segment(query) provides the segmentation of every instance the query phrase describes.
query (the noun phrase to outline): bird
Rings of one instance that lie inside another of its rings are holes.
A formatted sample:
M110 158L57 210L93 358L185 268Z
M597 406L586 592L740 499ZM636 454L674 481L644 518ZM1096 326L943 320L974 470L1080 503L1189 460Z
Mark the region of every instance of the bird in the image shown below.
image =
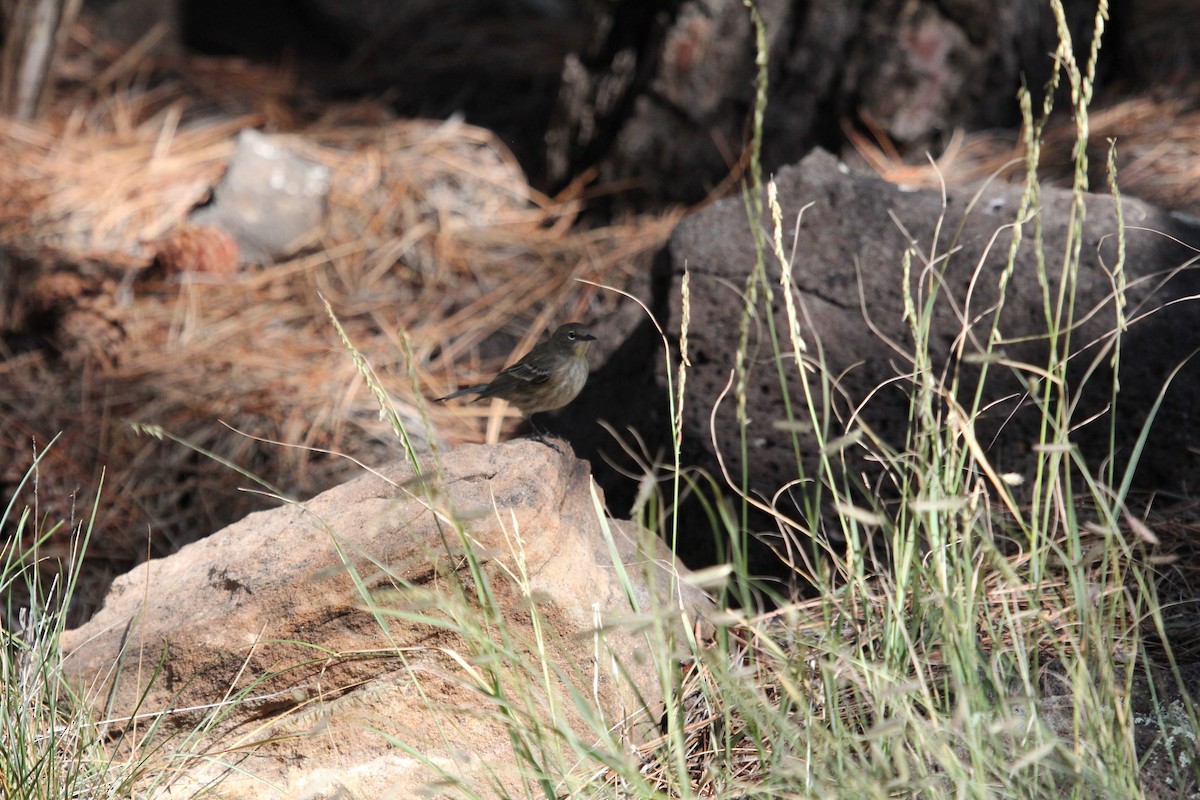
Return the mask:
M587 380L589 371L586 355L592 341L597 340L582 323L574 322L562 325L545 341L537 345L521 359L501 372L488 383L470 386L436 399L441 402L471 394L477 395L471 402L490 397L501 397L516 406L527 420L534 414L558 409L570 403L582 390Z

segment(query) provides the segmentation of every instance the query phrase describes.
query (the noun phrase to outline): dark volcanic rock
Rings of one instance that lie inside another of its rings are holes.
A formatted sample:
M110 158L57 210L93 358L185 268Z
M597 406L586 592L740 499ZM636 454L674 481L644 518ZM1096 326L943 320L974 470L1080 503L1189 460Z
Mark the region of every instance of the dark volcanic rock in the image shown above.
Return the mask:
M777 175L786 247L790 249L797 212L805 205L792 270L808 361L821 356L837 387L828 403L816 396L821 412L831 414L827 440L867 424L898 451L904 449L913 389L913 334L905 317L905 280L919 310L934 285L938 294L928 309L930 366L921 375L945 386L957 374L959 402L969 406L979 374L977 359L993 318L1022 191L1019 186L993 184L975 192L950 191L944 210L939 192L907 191L870 175L852 173L828 154L818 152ZM1070 398L1077 404L1071 436L1097 470L1115 425L1119 467L1128 459L1140 429L1172 371L1200 345L1194 303L1171 301L1198 294L1200 278L1190 266L1200 231L1131 197L1122 201L1127 230L1127 319L1134 320L1122 340L1120 388L1115 415L1111 410L1111 353L1103 350L1118 319L1114 299L1117 229L1113 200L1107 195L1088 195L1075 303L1077 326L1071 334ZM746 277L755 260L743 199L735 197L717 203L685 220L677 229L650 294L653 309L667 331L679 332L683 267L691 272L688 398L684 413L685 461L716 470L714 441L735 476L741 466L732 393L712 418L714 404L731 379ZM653 452L665 452L665 388L661 352L648 325L636 326L569 413L583 420L593 416L638 429ZM776 425L787 416L763 314L751 329L747 406L751 485L767 497L799 475L791 438ZM989 369L974 433L999 471L1028 472L1040 422L1026 387L1033 371L997 363ZM1152 489L1185 489L1199 478L1194 404L1200 364L1187 362L1167 392L1136 474L1138 486ZM1045 368L1049 355L1044 293L1034 242L1035 220L1026 221L999 319L1000 342L995 349L1010 362ZM1049 293L1057 294L1072 199L1068 191L1043 188L1036 220L1042 229ZM775 326L790 353L779 265L768 258ZM816 476L817 441L811 431L798 434L804 475ZM801 372L787 361L788 393L803 420ZM599 433L593 442L575 441L578 447L612 457L619 449ZM878 472L855 447L847 450L853 471ZM614 503L623 495L615 477L608 488ZM909 276L902 267L910 243L914 247Z
M934 148L953 130L1010 126L1019 122L1016 94L1023 81L1037 93L1051 75L1058 36L1047 4L1038 0L884 0L873 2L761 0L754 4L764 21L769 100L764 119L764 162L772 168L794 162L815 146L838 148L846 142L843 126L865 122L903 148ZM584 166L596 165L603 181L634 181L654 200L697 202L720 183L745 146L755 101L756 33L742 0L691 0L657 5L634 0L606 5L607 19L590 49L566 60L556 117L547 138L550 178L565 184ZM1095 3L1067 0L1067 20L1081 57L1091 41Z

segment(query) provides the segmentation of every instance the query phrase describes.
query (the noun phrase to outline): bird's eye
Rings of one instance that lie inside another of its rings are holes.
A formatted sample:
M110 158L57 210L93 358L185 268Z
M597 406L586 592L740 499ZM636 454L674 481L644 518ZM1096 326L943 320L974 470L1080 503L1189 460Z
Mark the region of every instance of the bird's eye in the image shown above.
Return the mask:
M575 331L569 331L567 334L567 338L573 341L577 338L577 335Z

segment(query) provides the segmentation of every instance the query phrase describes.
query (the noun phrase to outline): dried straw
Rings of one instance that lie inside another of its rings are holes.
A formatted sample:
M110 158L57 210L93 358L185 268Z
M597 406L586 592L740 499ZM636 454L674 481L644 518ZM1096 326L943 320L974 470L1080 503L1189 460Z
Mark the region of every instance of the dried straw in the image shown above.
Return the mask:
M1108 147L1116 143L1118 181L1123 193L1139 197L1165 209L1200 215L1200 103L1200 93L1195 96L1138 96L1111 102L1090 111L1089 181L1094 191L1105 191ZM872 129L870 137L847 128L847 133L856 152L887 181L915 187L936 188L944 181L949 186L973 185L994 175L1004 180L1024 180L1024 148L1017 135L990 132L956 133L932 164L923 156L903 156L880 129ZM1068 185L1074 172L1072 155L1076 134L1074 123L1065 116L1057 116L1047 128L1042 149L1041 173L1048 182Z
M50 113L34 125L0 120L0 242L13 264L0 285L0 323L13 350L0 366L0 478L9 490L53 434L64 433L40 471L39 501L48 518L83 518L85 501L105 470L105 491L88 569L97 590L145 555L166 553L265 504L262 497L237 491L250 483L215 461L176 444L136 435L128 422L150 423L252 471L292 495L307 496L359 473L359 466L326 450L375 464L402 455L328 321L320 297L327 299L419 438L423 408L447 440L479 439L487 422L487 404L468 414L426 401L461 383L480 380L520 354L549 327L568 318L594 320L611 311L616 299L574 279L621 285L669 235L673 217L645 217L591 230L574 224L581 205L577 196L545 197L531 188L511 153L489 132L463 123L392 120L384 107L332 107L305 118L304 97L287 114L257 112L285 98L290 79L271 74L248 80L244 63L208 61L150 65L121 59L78 34L70 75L108 68L103 93L85 82L62 87ZM163 241L187 229L187 213L206 198L224 171L238 131L284 117L293 129L281 142L330 170L326 223L305 249L281 264L245 265L229 277L199 271L163 272L153 260ZM55 557L67 554L65 533L47 543ZM415 357L404 363L402 336ZM211 98L237 114L218 113ZM48 337L60 352L36 345Z

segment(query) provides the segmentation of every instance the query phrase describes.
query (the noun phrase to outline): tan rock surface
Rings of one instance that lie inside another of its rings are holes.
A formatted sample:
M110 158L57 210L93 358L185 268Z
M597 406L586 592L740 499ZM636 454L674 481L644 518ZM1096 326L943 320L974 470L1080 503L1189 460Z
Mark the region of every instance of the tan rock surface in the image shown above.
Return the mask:
M394 465L303 502L253 515L169 557L145 563L116 580L102 610L88 624L64 634L65 668L115 718L148 714L138 728L141 749L162 743L162 753L209 753L212 759L181 774L169 788L177 795L237 764L219 791L229 797L330 797L346 789L356 796L416 797L437 778L463 782L484 796L519 786L517 759L494 697L503 694L521 716L583 730L572 704L553 677L546 692L531 608L536 608L549 663L603 710L605 724L617 725L638 709L637 695L652 701L659 695L644 633L605 624L633 614L592 501L590 469L565 446L520 439L500 446L464 446L444 456L444 479L417 480L408 465ZM652 561L639 551L633 526L616 522L611 533L640 609L656 609L674 623L687 619L705 602L695 590L668 591L675 560L657 540ZM474 599L479 589L452 519L460 520L505 623L486 622ZM465 639L454 626L467 619L486 627L495 643ZM227 712L206 735L188 739L215 703ZM624 666L630 682L615 679L610 652ZM148 725L157 717L161 728L147 738ZM134 735L127 730L123 744L133 748ZM240 748L270 738L270 744Z

